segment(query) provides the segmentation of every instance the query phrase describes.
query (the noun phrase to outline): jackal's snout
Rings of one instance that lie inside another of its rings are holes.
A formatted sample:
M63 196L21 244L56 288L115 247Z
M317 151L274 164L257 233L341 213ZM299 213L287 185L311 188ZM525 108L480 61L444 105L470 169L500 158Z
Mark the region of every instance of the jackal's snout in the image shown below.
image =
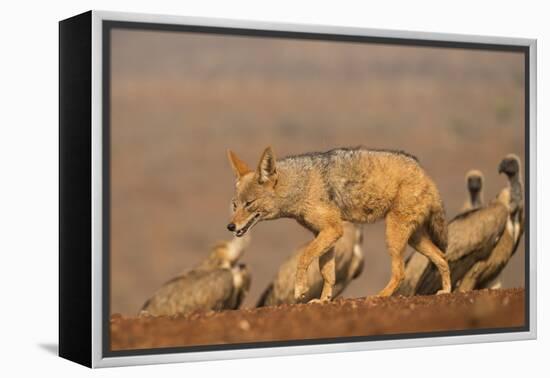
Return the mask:
M239 222L238 225L233 221L227 225L228 230L235 233L235 236L240 237L246 234L248 230L254 226L256 224L260 217L260 213L257 213L253 214L247 219L243 222Z

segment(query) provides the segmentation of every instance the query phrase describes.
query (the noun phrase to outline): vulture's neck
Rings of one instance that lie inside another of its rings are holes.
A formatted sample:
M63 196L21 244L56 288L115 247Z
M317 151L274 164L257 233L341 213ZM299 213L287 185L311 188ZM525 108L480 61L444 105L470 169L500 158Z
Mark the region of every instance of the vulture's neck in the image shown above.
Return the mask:
M511 191L511 197L512 209L514 213L523 201L523 191L520 176L520 172L516 173L516 174L509 176L509 183Z
M478 189L478 191L470 191L470 202L472 207L474 208L481 207L482 203L481 193Z

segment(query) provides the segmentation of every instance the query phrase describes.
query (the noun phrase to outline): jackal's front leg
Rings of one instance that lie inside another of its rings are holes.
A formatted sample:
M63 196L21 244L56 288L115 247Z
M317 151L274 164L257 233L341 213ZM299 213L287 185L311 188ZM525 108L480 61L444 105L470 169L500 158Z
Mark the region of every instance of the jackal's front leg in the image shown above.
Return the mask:
M336 242L343 234L343 228L340 222L326 227L320 231L315 239L306 246L299 258L298 263L295 282L295 299L299 302L303 301L305 293L308 291L307 282L307 270L315 258L319 258L320 267L324 282L321 300L330 300L332 296L332 291L335 281L335 267L334 256L332 248ZM325 254L328 256L323 256Z
M319 258L319 265L320 271L324 281L321 295L320 299L322 302L331 300L333 296L333 288L335 284L336 274L336 269L335 261L334 248L330 248L329 250Z

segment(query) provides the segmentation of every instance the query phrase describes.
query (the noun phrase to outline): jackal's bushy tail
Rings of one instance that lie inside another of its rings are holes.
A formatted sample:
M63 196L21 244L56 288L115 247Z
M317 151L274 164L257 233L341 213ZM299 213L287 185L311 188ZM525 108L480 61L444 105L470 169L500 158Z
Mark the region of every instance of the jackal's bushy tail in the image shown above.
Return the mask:
M443 204L440 203L437 207L433 209L428 220L427 225L427 230L430 237L434 244L444 253L445 253L447 249L448 239L448 235L446 218L445 211Z

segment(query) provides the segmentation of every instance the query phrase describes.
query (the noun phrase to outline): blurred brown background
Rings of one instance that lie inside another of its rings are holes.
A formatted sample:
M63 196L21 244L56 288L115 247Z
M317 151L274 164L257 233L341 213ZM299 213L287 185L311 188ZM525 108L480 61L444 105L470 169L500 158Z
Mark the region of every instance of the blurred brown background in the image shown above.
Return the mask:
M402 149L417 156L438 185L450 219L460 209L466 197L464 173L475 167L486 174L485 199L490 200L507 181L496 173L499 160L510 151L524 157L524 63L521 54L470 50L293 40L168 32L114 30L112 34L111 195L111 311L131 315L137 313L144 301L165 281L197 264L216 241L232 238L226 227L234 180L224 152L230 147L254 167L264 146L271 145L278 156L361 144L368 147ZM252 243L241 260L251 267L254 282L244 306L252 306L283 260L299 245L311 239L311 235L291 219L259 223L252 232ZM384 247L383 222L365 227L365 269L362 276L351 284L343 295L352 297L375 294L389 280L389 258ZM524 252L523 245L502 274L504 287L524 286Z

